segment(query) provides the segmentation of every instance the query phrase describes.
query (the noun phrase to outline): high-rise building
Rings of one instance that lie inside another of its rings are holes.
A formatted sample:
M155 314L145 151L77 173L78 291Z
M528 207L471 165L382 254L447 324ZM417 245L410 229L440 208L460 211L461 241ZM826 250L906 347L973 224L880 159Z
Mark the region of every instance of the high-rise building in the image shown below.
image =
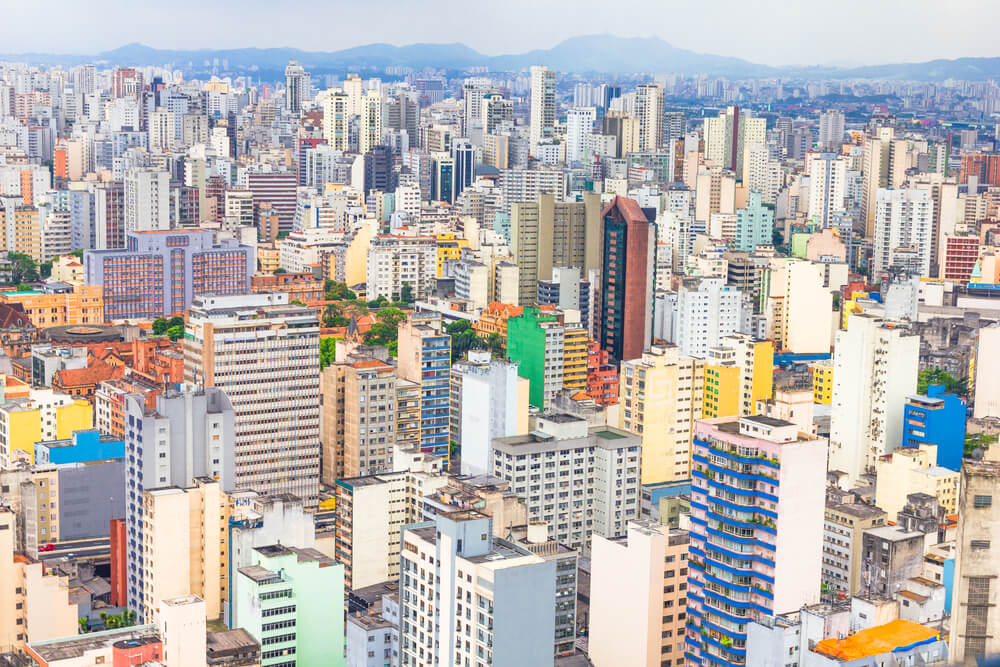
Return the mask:
M608 426L590 426L585 419L560 412L537 417L535 431L493 441L492 475L509 482L511 491L525 499L528 520L547 522L552 538L573 549L589 551L591 534L610 538L625 535L629 521L639 518L640 490L639 474L641 447L639 436Z
M500 93L488 93L484 95L480 104L482 116L482 127L485 135L495 134L504 124L513 124L513 105L512 101L505 98Z
M830 595L849 597L860 591L863 564L862 549L863 535L866 530L886 525L887 513L874 505L860 503L844 504L828 500L825 507L824 526L824 554L822 574L822 584L826 585Z
M865 138L862 167L863 177L861 205L861 217L865 225L865 236L874 236L877 199L879 188L899 188L906 179L904 155L907 141L894 139L893 127L878 128L877 134Z
M374 147L382 143L382 103L381 96L377 90L368 90L361 100L361 107L360 111L361 121L359 143L359 152L363 154L369 152Z
M844 136L845 120L843 112L836 110L829 110L820 114L819 122L818 143L820 150L824 151L839 152Z
M222 617L224 600L228 597L227 557L229 500L217 481L209 477L197 477L188 482L187 487L165 486L144 490L141 495L141 529L142 551L130 552L139 556L137 563L130 561L129 566L137 565L141 584L136 611L140 619L149 621L157 618L165 601L181 596L195 594L205 601L205 618L214 620ZM128 578L133 578L137 572L131 571Z
M124 395L124 407L126 470L126 583L128 606L144 620L148 605L157 606L161 600L150 595L147 586L148 565L154 557L165 569L170 566L169 558L148 554L146 503L143 492L149 489L188 488L196 484L196 479L216 480L221 489L233 488L235 477L234 471L235 417L232 405L224 392L218 389L187 387L180 391L163 393L156 397L154 409L148 410L145 397L135 394Z
M511 436L528 431L528 381L518 377L516 364L500 360L491 360L489 352L470 351L468 363L453 364L451 375L451 424L454 441L460 445L462 473L468 475L484 475L490 471L492 441L497 438Z
M290 60L285 70L285 110L296 115L300 113L303 102L310 98L310 76L296 60Z
M774 349L772 341L758 340L747 334L742 333L724 337L718 346L709 348L705 365L704 398L702 413L704 418L753 416L758 413L758 401L766 401L772 398Z
M598 344L609 353L611 361L616 364L624 360L638 358L648 346L652 336L653 272L655 244L655 226L648 222L645 214L635 200L617 196L603 211L603 252L601 270L601 299L596 326Z
M691 460L691 446L695 421L701 418L704 371L703 361L680 355L678 347L654 345L638 359L622 361L621 366L619 395L618 428L641 436L642 448L641 483L646 484L681 482L690 478Z
M191 306L193 298L202 294L244 294L250 291L250 279L256 269L254 248L241 244L232 238L213 243L213 232L200 230L127 233L127 248L111 250L89 250L84 253L86 283L102 287L104 299L104 321L128 319L150 319L180 315Z
M1000 602L1000 589L996 577L997 554L992 547L993 542L1000 543L1000 502L995 502L1000 484L1000 449L994 444L980 461L965 460L963 464L958 513L953 591L949 659L956 664L969 665L977 664L977 659L997 654L1000 650L1000 614L997 607Z
M696 426L691 505L687 643L689 657L703 664L756 665L746 651L747 623L788 612L819 601L823 553L823 521L827 447L825 440L799 432L796 424L767 417L746 417L699 421ZM752 554L743 544L753 541Z
M170 229L169 202L169 172L150 168L135 168L127 171L124 180L124 223L126 232L165 230Z
M345 596L343 567L316 549L272 544L254 549L252 563L233 572L234 600L241 626L261 645L260 665L330 665L334 667L344 667L344 614L330 612L331 600L338 606Z
M319 469L319 326L314 310L289 303L287 293L273 292L234 297L211 295L196 298L191 305L184 342L185 376L188 381L223 390L230 398L236 415L235 488L256 490L261 493L292 493L310 506L318 501Z
M769 271L769 289L764 306L767 323L767 337L773 340L777 351L788 351L796 353L827 353L830 349L830 337L833 325L832 296L829 288L825 286L825 272L822 264L791 258L772 258Z
M849 315L846 331L837 331L834 353L829 469L844 472L852 482L865 472L873 472L878 460L903 441L903 416L906 397L916 390L920 338L895 327L888 326L879 318L862 313Z
M454 182L451 203L455 202L465 188L471 186L475 179L476 149L468 139L457 138L452 140L451 152L454 168Z
M337 519L335 557L345 568L345 583L353 590L399 578L400 532L403 526L423 520L423 499L447 485L450 478L442 474L440 460L419 455L412 458L417 464L404 466L407 470L340 479L335 483L336 515Z
M400 378L420 384L420 430L419 447L421 451L447 459L449 455L450 415L450 394L451 336L444 331L441 314L429 312L418 312L410 315L398 328L398 374Z
M530 115L529 120L530 146L531 154L535 155L541 140L550 136L555 125L556 102L555 95L556 81L555 72L544 66L531 66L530 71L531 84L530 93Z
M809 175L809 192L808 217L824 228L830 228L833 214L844 210L844 202L846 183L846 161L833 153L809 154L807 168Z
M554 267L574 267L580 269L583 275L601 266L601 224L600 195L587 192L579 202L559 202L553 194L540 194L531 202L513 204L511 208L511 247L519 272L519 287L518 302L523 305L537 303L539 281L551 280Z
M529 403L539 409L547 410L555 394L564 389L583 389L586 383L587 363L587 331L580 323L567 320L564 314L544 313L534 307L524 307L522 315L507 319L507 357L518 365L518 375L529 381Z
M254 172L247 175L247 187L252 192L255 208L260 211L262 202L269 202L279 218L279 227L281 231L292 231L296 208L297 194L297 174L293 172Z
M435 236L407 236L379 235L372 239L367 254L366 276L367 294L370 300L382 296L394 302L401 298L403 287L408 285L414 299L425 299L433 293L437 271L437 248Z
M652 521L634 521L629 524L627 536L623 539L610 540L595 535L591 556L590 599L590 620L588 638L588 656L595 667L610 667L621 665L656 667L684 664L689 536L688 531L668 527Z
M431 185L431 200L450 203L454 203L456 183L455 179L456 169L455 159L449 153L435 153L432 158Z
M349 148L349 102L348 95L340 89L329 90L323 104L323 137L333 149L346 152Z
M709 117L705 119L703 132L705 149L705 158L726 169L732 170L743 182L747 181L748 172L744 169L746 156L754 145L766 145L766 119L751 117L748 112L737 106L731 106L719 113L717 117Z
M975 373L973 385L974 389L973 394L974 403L973 418L980 419L987 417L1000 417L1000 374L992 373L989 359L998 358L994 355L1000 354L1000 326L991 325L979 328L976 344L976 354Z
M596 119L596 108L589 106L570 109L567 113L566 130L566 160L567 164L580 161L587 157L584 153L584 136L592 133L594 123Z
M707 356L709 348L718 346L723 338L737 332L747 332L752 309L748 296L734 287L726 285L723 278L692 278L683 281L675 295L667 294L660 298L658 317L665 334L669 333L664 340L678 345L681 354L703 359Z
M512 542L493 536L492 518L474 511L455 511L437 516L436 521L408 526L402 532L400 587L400 605L401 665L408 667L431 663L446 665L470 663L487 666L518 665L533 667L552 664L555 629L556 577L557 561L548 560Z
M638 151L656 151L660 145L662 140L664 97L663 88L658 84L640 84L635 90L635 115L638 120Z
M925 395L912 395L907 397L904 412L903 434L902 445L906 447L918 447L922 444L934 444L937 448L936 465L956 471L961 470L961 464L964 453L967 408L965 401L954 394L946 393L943 385L930 385Z
M878 281L883 273L896 269L916 272L920 277L930 277L932 250L937 241L932 236L933 211L930 191L920 189L883 189L878 190L876 201L871 269L872 280Z
M734 246L737 250L747 252L755 252L758 246L771 244L773 242L774 218L774 211L763 204L762 195L758 192L750 191L748 195L746 207L736 210L736 225Z

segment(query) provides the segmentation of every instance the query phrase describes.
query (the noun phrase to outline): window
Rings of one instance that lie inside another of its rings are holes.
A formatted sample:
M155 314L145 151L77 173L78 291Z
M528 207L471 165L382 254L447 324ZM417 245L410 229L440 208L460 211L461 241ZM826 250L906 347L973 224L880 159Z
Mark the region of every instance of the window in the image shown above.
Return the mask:
M992 496L988 495L975 495L973 504L975 508L987 508L992 506Z
M984 550L989 549L991 544L989 540L972 540L970 543L970 547L975 550Z

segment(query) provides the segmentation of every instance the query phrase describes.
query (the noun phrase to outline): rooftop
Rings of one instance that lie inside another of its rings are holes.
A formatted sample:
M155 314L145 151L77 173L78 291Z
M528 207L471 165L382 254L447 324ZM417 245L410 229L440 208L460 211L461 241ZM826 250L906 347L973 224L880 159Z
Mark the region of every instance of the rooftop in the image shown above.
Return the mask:
M145 640L150 637L159 637L153 624L91 633L84 635L29 643L27 647L39 657L48 663L82 657L89 651L93 651L121 641L140 640Z
M206 633L206 652L209 658L214 655L223 654L241 651L245 649L255 648L259 650L259 644L247 631L241 628L217 632L210 632Z
M938 639L938 633L934 630L910 621L898 619L886 624L860 631L841 640L831 638L822 640L816 646L813 652L842 661L851 661L910 648L918 645L932 642Z

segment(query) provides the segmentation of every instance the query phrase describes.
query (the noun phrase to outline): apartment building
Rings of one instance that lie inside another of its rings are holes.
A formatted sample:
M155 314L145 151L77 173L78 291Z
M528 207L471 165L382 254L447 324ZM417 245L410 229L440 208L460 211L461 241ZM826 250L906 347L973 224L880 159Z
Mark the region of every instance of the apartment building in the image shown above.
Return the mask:
M690 574L688 581L688 653L700 663L754 664L746 651L748 622L791 611L819 600L822 563L826 441L800 432L794 423L768 417L756 416L698 421L696 426L691 505Z
M242 566L233 574L234 597L242 627L261 645L260 666L265 667L288 667L318 665L344 667L344 616L333 602L344 599L343 567L315 549L291 547L275 544L254 548L252 565Z
M695 421L701 418L704 375L704 364L701 360L682 355L676 346L654 345L638 359L624 361L621 365L619 397L618 427L641 438L642 447L641 484L684 481L690 477L691 463L691 447Z
M625 534L628 521L639 518L640 498L639 468L641 453L640 437L606 425L591 428L586 420L566 414L550 413L537 418L535 430L530 433L494 440L492 475L510 483L512 491L525 500L528 520L548 522L552 538L580 552L589 552L591 534L613 537Z
M627 665L652 667L684 665L689 535L687 531L669 528L653 521L634 521L629 523L627 536L613 539L595 537L591 557L590 602L590 620L587 655L596 667Z
M552 664L556 590L556 562L545 559L514 543L494 536L490 517L471 511L458 511L438 516L435 521L408 526L403 530L400 569L400 628L402 665L441 664L514 665L532 667Z
M168 231L130 232L125 235L126 248L84 251L84 265L87 284L102 288L104 303L103 322L127 319L150 319L180 315L190 308L195 296L206 294L245 294L250 291L251 278L256 269L255 250L230 238L215 243L212 231L192 230L172 230Z
M438 456L447 458L450 432L450 400L451 336L445 332L440 314L429 312L417 312L410 315L398 328L398 377L420 385L420 431L419 446L422 451Z
M235 488L255 490L264 493L292 493L311 505L318 501L319 467L319 324L313 309L289 303L287 293L272 293L237 296L209 295L195 298L189 314L184 344L185 380L224 390L229 397L236 415Z
M847 598L859 592L861 582L862 560L862 538L864 531L887 524L887 513L877 506L857 503L845 504L827 500L824 512L824 531L822 585L825 595L841 599Z
M423 498L448 484L448 478L441 474L440 460L421 456L418 463L400 471L337 480L335 488L337 524L336 531L335 556L338 563L343 563L346 586L353 590L399 577L400 529L407 524L419 522L423 517Z

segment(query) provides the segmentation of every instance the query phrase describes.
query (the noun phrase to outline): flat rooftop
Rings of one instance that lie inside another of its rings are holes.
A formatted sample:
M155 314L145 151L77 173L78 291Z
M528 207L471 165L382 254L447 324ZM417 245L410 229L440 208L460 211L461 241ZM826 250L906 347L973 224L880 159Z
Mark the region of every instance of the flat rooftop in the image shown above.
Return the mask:
M28 647L39 657L48 663L80 658L90 651L97 650L122 641L142 641L149 644L150 638L160 639L155 626L148 625L102 631L76 637L64 638L29 643Z

